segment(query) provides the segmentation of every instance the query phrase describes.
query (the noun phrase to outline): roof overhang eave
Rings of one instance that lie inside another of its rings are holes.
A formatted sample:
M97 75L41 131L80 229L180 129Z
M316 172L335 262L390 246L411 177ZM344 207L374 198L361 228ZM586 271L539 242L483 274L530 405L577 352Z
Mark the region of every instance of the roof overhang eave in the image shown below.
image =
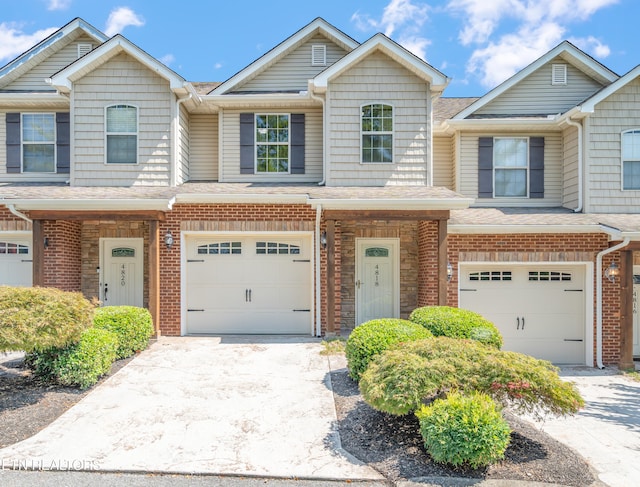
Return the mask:
M80 211L84 210L95 211L99 210L108 211L142 210L167 211L171 209L174 202L174 198L168 199L164 198L158 199L138 199L134 198L112 199L18 199L0 199L0 204L5 205L12 205L16 208L23 211L36 210L75 211Z
M467 234L475 235L484 234L536 234L540 233L547 234L555 234L566 233L575 234L600 233L603 231L601 225L591 224L581 225L577 224L557 225L546 225L538 224L534 225L516 224L460 224L450 223L447 230L451 234L458 234L462 235Z
M309 200L309 204L314 208L320 206L324 209L339 210L395 210L399 211L420 210L459 210L468 208L474 201L473 199L463 198L439 198L409 199L350 199L314 198Z

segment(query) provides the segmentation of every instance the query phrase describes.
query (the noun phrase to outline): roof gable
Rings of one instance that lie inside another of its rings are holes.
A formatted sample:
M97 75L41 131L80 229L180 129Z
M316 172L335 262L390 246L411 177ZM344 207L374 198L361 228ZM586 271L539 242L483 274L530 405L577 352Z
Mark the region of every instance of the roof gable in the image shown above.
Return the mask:
M210 93L212 95L219 95L231 92L240 86L257 76L282 59L301 45L314 36L320 34L328 39L346 51L350 51L357 47L358 43L353 39L321 18L317 18L271 50L224 82Z
M400 64L420 78L429 82L433 91L443 91L449 81L448 77L383 34L378 33L318 75L312 81L312 87L317 92L325 92L329 81L339 76L351 67L374 52L381 52Z
M596 105L601 102L633 81L640 77L640 65L638 65L617 80L607 86L582 103L579 108L582 113L593 113Z
M57 52L62 49L74 40L84 35L88 36L96 41L96 43L102 43L108 40L107 36L80 18L76 18L37 44L33 47L10 62L0 69L0 87L6 86L14 81Z
M126 53L151 70L168 81L171 89L175 90L185 88L185 80L172 70L138 47L123 36L119 34L113 37L103 44L57 73L50 78L49 83L61 92L70 92L74 81L81 78L113 57L122 52Z
M579 49L568 41L563 42L495 88L455 116L453 119L463 119L467 118L488 105L488 104L502 96L508 91L536 72L542 67L557 58L561 58L602 85L607 85L618 79L618 75Z

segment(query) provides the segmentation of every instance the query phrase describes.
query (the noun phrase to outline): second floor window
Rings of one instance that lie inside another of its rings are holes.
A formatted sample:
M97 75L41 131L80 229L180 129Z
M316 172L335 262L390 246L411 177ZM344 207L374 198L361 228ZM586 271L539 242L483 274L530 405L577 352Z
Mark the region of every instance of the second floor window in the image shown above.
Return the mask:
M22 116L22 172L52 173L56 172L56 163L55 159L56 149L56 130L55 115L52 113L24 113Z
M256 173L289 173L289 114L256 114L255 118L256 164Z
M136 107L127 105L114 105L106 108L106 162L117 164L137 164L138 131L138 115Z
M361 113L362 155L362 163L393 163L393 107L385 104L370 104L362 106Z
M640 129L633 129L622 133L622 190L640 190Z
M494 197L528 197L528 171L529 167L528 156L528 138L495 138L493 148L494 182Z

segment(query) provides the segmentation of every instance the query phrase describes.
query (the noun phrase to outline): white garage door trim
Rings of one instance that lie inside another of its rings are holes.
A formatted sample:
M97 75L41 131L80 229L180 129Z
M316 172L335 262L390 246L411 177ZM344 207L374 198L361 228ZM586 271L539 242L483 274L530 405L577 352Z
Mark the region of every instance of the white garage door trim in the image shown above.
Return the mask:
M22 250L26 245L27 249L27 254L17 254L14 259L10 254L8 257L14 260L12 270L18 269L24 268L25 275L18 280L13 280L11 284L19 282L19 285L32 286L33 278L33 245L32 232L28 231L12 231L10 232L0 232L0 242L11 244L12 246L18 244ZM1 280L2 276L0 276L0 285L10 283Z
M277 232L273 231L261 232L233 232L199 231L187 231L180 234L181 249L181 335L186 335L189 333L188 326L188 276L189 246L193 239L201 239L205 238L220 239L231 239L235 238L240 239L252 238L261 239L272 241L276 238L280 238L288 240L295 239L302 239L307 249L307 256L304 258L309 260L310 269L309 274L309 298L310 308L308 313L304 310L309 319L306 334L313 335L315 314L314 307L314 291L315 254L313 232Z
M465 270L470 267L476 267L481 266L487 268L503 269L519 267L525 267L546 269L563 268L581 266L584 270L585 281L584 284L584 298L585 303L584 318L585 325L584 332L584 344L585 348L584 353L586 365L593 366L594 362L593 345L594 347L594 331L593 327L594 317L594 264L590 262L510 262L475 262L465 261L458 264L458 303L461 303L461 286Z

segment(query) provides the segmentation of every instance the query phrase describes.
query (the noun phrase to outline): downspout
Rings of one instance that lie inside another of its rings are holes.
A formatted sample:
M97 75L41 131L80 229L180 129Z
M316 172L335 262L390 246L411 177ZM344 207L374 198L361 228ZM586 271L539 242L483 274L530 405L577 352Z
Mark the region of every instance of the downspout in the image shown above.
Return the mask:
M578 131L578 206L574 209L574 213L581 213L583 208L583 128L582 124L576 122L568 118L565 120L568 125L576 127Z
M322 209L322 205L317 205L316 208L315 231L315 296L316 304L315 308L316 314L316 336L321 337L321 256L321 239L320 228Z
M599 369L604 369L604 366L602 362L602 292L602 279L603 275L602 268L602 264L603 256L616 251L627 246L630 241L630 237L624 237L624 240L618 244L602 251L597 254L596 265L597 278L596 287L596 340L596 364Z
M428 125L429 129L429 137L428 141L429 145L429 149L427 159L427 185L432 188L433 184L433 154L434 150L433 145L433 111L434 101L441 95L432 93L430 97L429 118Z
M320 186L326 185L326 173L327 169L326 165L327 141L327 124L326 107L324 98L314 94L310 89L309 91L310 97L315 100L321 102L322 106L322 110L323 124L322 123L323 132L322 136L323 138L322 171L322 180L317 184Z
M180 147L179 141L180 129L180 106L185 102L193 98L191 92L187 97L178 99L176 103L175 127L174 140L175 140L174 147L174 158L172 184L174 187L178 185L178 160L180 153L179 147Z
M12 214L32 224L32 220L28 218L25 214L21 212L16 209L14 204L7 204L6 206Z

